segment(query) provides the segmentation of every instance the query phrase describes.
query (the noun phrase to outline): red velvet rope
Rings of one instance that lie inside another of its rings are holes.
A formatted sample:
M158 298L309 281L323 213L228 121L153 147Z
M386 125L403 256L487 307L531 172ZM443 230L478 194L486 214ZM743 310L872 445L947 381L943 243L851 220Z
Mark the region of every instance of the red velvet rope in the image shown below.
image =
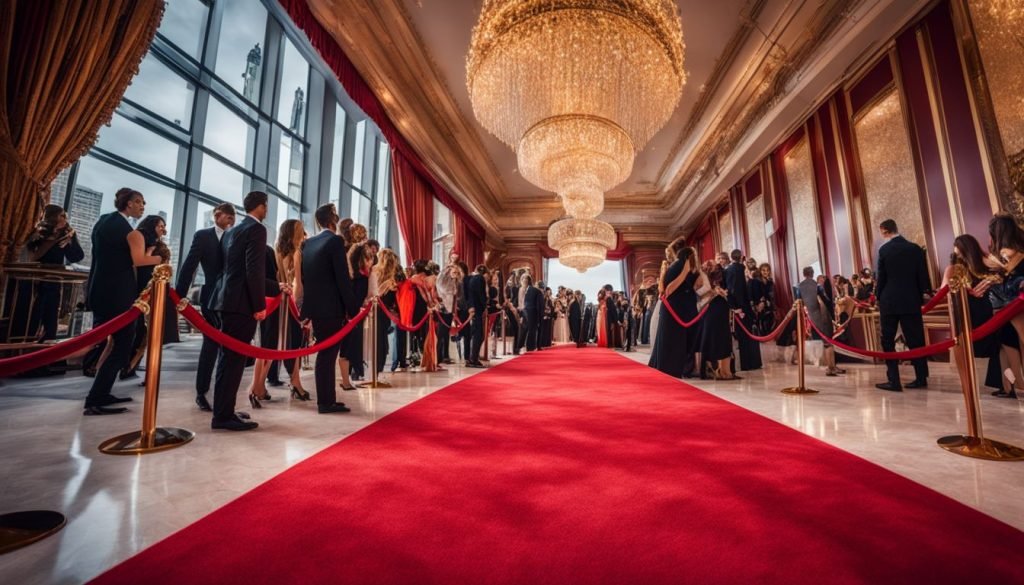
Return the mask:
M794 312L792 309L780 324L770 333L764 336L758 336L749 331L744 325L738 315L734 314L735 321L748 337L759 342L767 342L775 340L780 335L785 327L793 317Z
M279 308L283 294L276 297L265 297L266 311L267 316L270 315ZM289 311L296 321L301 321L299 314L298 308L293 297L289 296Z
M370 305L364 306L360 312L341 329L330 337L310 347L280 351L256 347L225 334L211 325L190 305L185 305L184 309L180 310L181 315L202 333L217 343L237 353L253 358L273 361L293 359L316 353L338 343L360 323L369 313ZM172 300L177 306L180 302L180 297L172 288L170 292Z
M397 316L390 312L385 305L378 303L378 305L385 315L400 329L404 331L413 332L418 331L426 322L429 316L430 312L422 318L420 322L413 326L409 326L402 324L400 317Z
M940 303L945 299L949 292L948 285L939 289L936 293L921 310L922 314L925 314L930 312Z
M97 344L108 336L120 330L136 320L143 313L134 306L117 317L105 323L69 340L38 350L31 353L8 358L0 359L0 377L12 376L19 373L40 367L60 360L86 348Z
M956 339L950 339L934 344L900 352L885 352L873 351L854 347L838 341L824 334L813 322L808 315L807 322L825 342L855 354L868 357L891 360L906 360L920 358L938 354L948 350L956 344Z
M681 327L686 328L691 327L701 320L707 311L710 305L710 302L701 310L695 318L688 322L682 320L674 310L671 305L663 295L660 298L662 306L666 307L670 314Z

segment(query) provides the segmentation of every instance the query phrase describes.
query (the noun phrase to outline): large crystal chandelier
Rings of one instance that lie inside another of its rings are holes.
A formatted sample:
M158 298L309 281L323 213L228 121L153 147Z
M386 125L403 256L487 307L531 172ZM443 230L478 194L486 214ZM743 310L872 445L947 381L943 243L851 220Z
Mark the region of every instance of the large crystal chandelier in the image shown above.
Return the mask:
M467 84L475 114L483 126L517 152L519 173L530 182L561 195L567 211L573 217L595 217L603 207L603 194L629 177L635 154L667 121L679 99L684 80L681 24L674 0L485 0L467 58Z
M616 232L610 224L594 219L582 219L568 218L556 222L550 226L548 233L548 245L559 252L559 262L582 273L598 265L605 261L607 250L616 247Z

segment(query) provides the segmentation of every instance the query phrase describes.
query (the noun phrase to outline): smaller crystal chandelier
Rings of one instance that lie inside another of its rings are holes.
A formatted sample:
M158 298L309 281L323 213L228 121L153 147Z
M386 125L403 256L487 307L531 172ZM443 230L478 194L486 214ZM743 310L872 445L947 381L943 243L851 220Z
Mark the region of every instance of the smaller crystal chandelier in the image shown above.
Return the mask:
M608 250L615 247L617 238L614 229L610 224L594 219L583 219L570 218L557 221L549 227L548 242L550 247L559 251L559 262L582 273L604 262Z

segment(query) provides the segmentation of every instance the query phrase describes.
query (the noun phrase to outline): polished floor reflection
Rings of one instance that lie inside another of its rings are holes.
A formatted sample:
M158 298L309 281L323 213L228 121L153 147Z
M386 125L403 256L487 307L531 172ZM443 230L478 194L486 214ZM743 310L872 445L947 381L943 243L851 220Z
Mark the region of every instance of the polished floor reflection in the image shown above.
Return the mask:
M193 341L167 350L159 422L197 431L196 441L182 448L141 457L100 455L96 446L104 439L139 427L142 392L136 381L119 382L114 393L134 396L131 415L82 418L81 403L90 381L79 376L4 381L0 389L0 432L4 445L0 483L0 512L51 508L68 514L69 524L61 533L43 542L0 557L0 583L77 583L89 578L203 516L314 453L382 417L458 379L481 371L451 367L447 372L391 375L394 388L338 393L354 412L344 415L316 415L314 403L291 402L282 389L270 389L276 398L252 416L262 425L253 433L210 432L208 416L192 404L192 383L197 344ZM931 388L892 395L872 388L882 374L881 366L849 365L846 377L826 378L820 368L808 367L808 384L822 393L804 397L782 395L777 389L792 383L796 370L780 360L773 346L765 346L766 369L745 373L742 382L693 381L694 386L869 460L1024 530L1024 502L1017 493L1024 482L1024 464L980 461L949 454L934 444L939 436L964 432L963 403L954 373L946 364L932 364ZM1024 447L1024 403L985 395L982 402L986 434ZM644 349L623 356L645 362L648 356ZM313 390L312 371L303 375L307 389Z

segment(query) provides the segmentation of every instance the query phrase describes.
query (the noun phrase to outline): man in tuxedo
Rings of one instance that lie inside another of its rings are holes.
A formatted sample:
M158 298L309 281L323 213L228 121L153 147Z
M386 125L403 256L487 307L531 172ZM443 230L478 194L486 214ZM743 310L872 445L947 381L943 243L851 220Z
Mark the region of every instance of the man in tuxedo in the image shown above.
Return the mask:
M105 214L98 219L92 231L92 263L87 288L86 301L94 316L94 327L113 319L131 308L137 296L136 266L156 265L162 262L161 257L150 255L151 249L137 257L133 256L127 237L133 230L129 217L136 220L144 216L145 200L141 193L129 188L122 188L115 195L115 212ZM111 405L131 401L131 397L117 397L110 394L116 376L129 362L134 348L135 326L134 321L112 335L112 348L107 358L98 369L85 403L84 414L92 416L128 412L126 408Z
M335 234L339 218L334 204L326 204L315 210L315 219L322 232L303 243L301 257L304 295L301 316L311 320L314 336L319 340L327 339L339 331L359 311L347 263L344 240ZM349 408L336 400L335 364L342 345L341 341L318 352L315 361L315 377L318 411L322 414L350 412Z
M468 318L472 320L470 327L471 348L466 357L466 363L468 367L480 368L484 367L480 359L480 352L484 342L485 321L487 317L487 267L482 264L476 267L474 274L465 278L466 305L468 312Z
M740 250L736 249L731 252L731 263L725 268L725 280L727 292L727 299L732 309L749 330L753 329L754 315L748 292L745 268L742 262L743 256ZM741 330L736 332L739 349L741 370L756 370L762 367L759 342L752 339Z
M518 276L516 281L518 285L515 298L513 297L518 314L519 323L513 353L517 355L527 343L528 331L526 323L525 300L526 293L529 287L526 283L528 278L532 284L532 277L525 270L521 269L517 272Z
M265 192L253 191L246 195L243 201L246 217L235 227L222 237L221 245L224 262L223 271L213 293L212 308L219 312L221 332L247 344L253 340L258 322L264 320L266 315L265 287L267 243L267 231L262 222L266 218L268 197ZM211 428L238 431L253 430L259 426L256 422L240 419L235 412L236 396L246 365L246 356L221 346L215 376L213 414Z
M533 285L532 277L528 274L525 274L522 281L525 288L520 294L524 297L522 310L525 316L525 342L527 351L534 351L538 349L539 335L539 328L544 309L544 300L542 291Z
M568 310L568 318L571 338L576 344L578 348L585 347L586 343L584 338L583 327L583 309L581 299L581 292L577 290L570 294L570 302Z
M618 308L613 291L612 284L607 284L602 287L606 293L604 301L606 310L605 317L606 338L610 348L614 338L613 333L615 326L620 320Z
M879 249L875 289L880 313L882 351L894 352L897 328L901 329L908 348L915 348L924 346L924 328L921 306L930 284L924 251L921 247L908 241L900 235L895 220L888 219L879 224L880 235L886 241ZM875 385L880 389L890 391L902 391L897 360L886 360L888 382ZM906 385L907 388L927 388L928 368L926 358L912 359L916 379Z
M215 286L223 270L223 256L221 248L221 238L234 225L236 218L234 205L227 203L222 203L213 209L214 226L195 231L189 251L179 269L176 290L177 294L183 298L187 298L194 279L197 268L202 267L205 283L200 290L200 308L203 318L213 326L220 328L219 314L212 307L212 299ZM209 390L219 347L212 339L204 335L196 372L196 403L202 411L212 411L212 407L205 396Z

